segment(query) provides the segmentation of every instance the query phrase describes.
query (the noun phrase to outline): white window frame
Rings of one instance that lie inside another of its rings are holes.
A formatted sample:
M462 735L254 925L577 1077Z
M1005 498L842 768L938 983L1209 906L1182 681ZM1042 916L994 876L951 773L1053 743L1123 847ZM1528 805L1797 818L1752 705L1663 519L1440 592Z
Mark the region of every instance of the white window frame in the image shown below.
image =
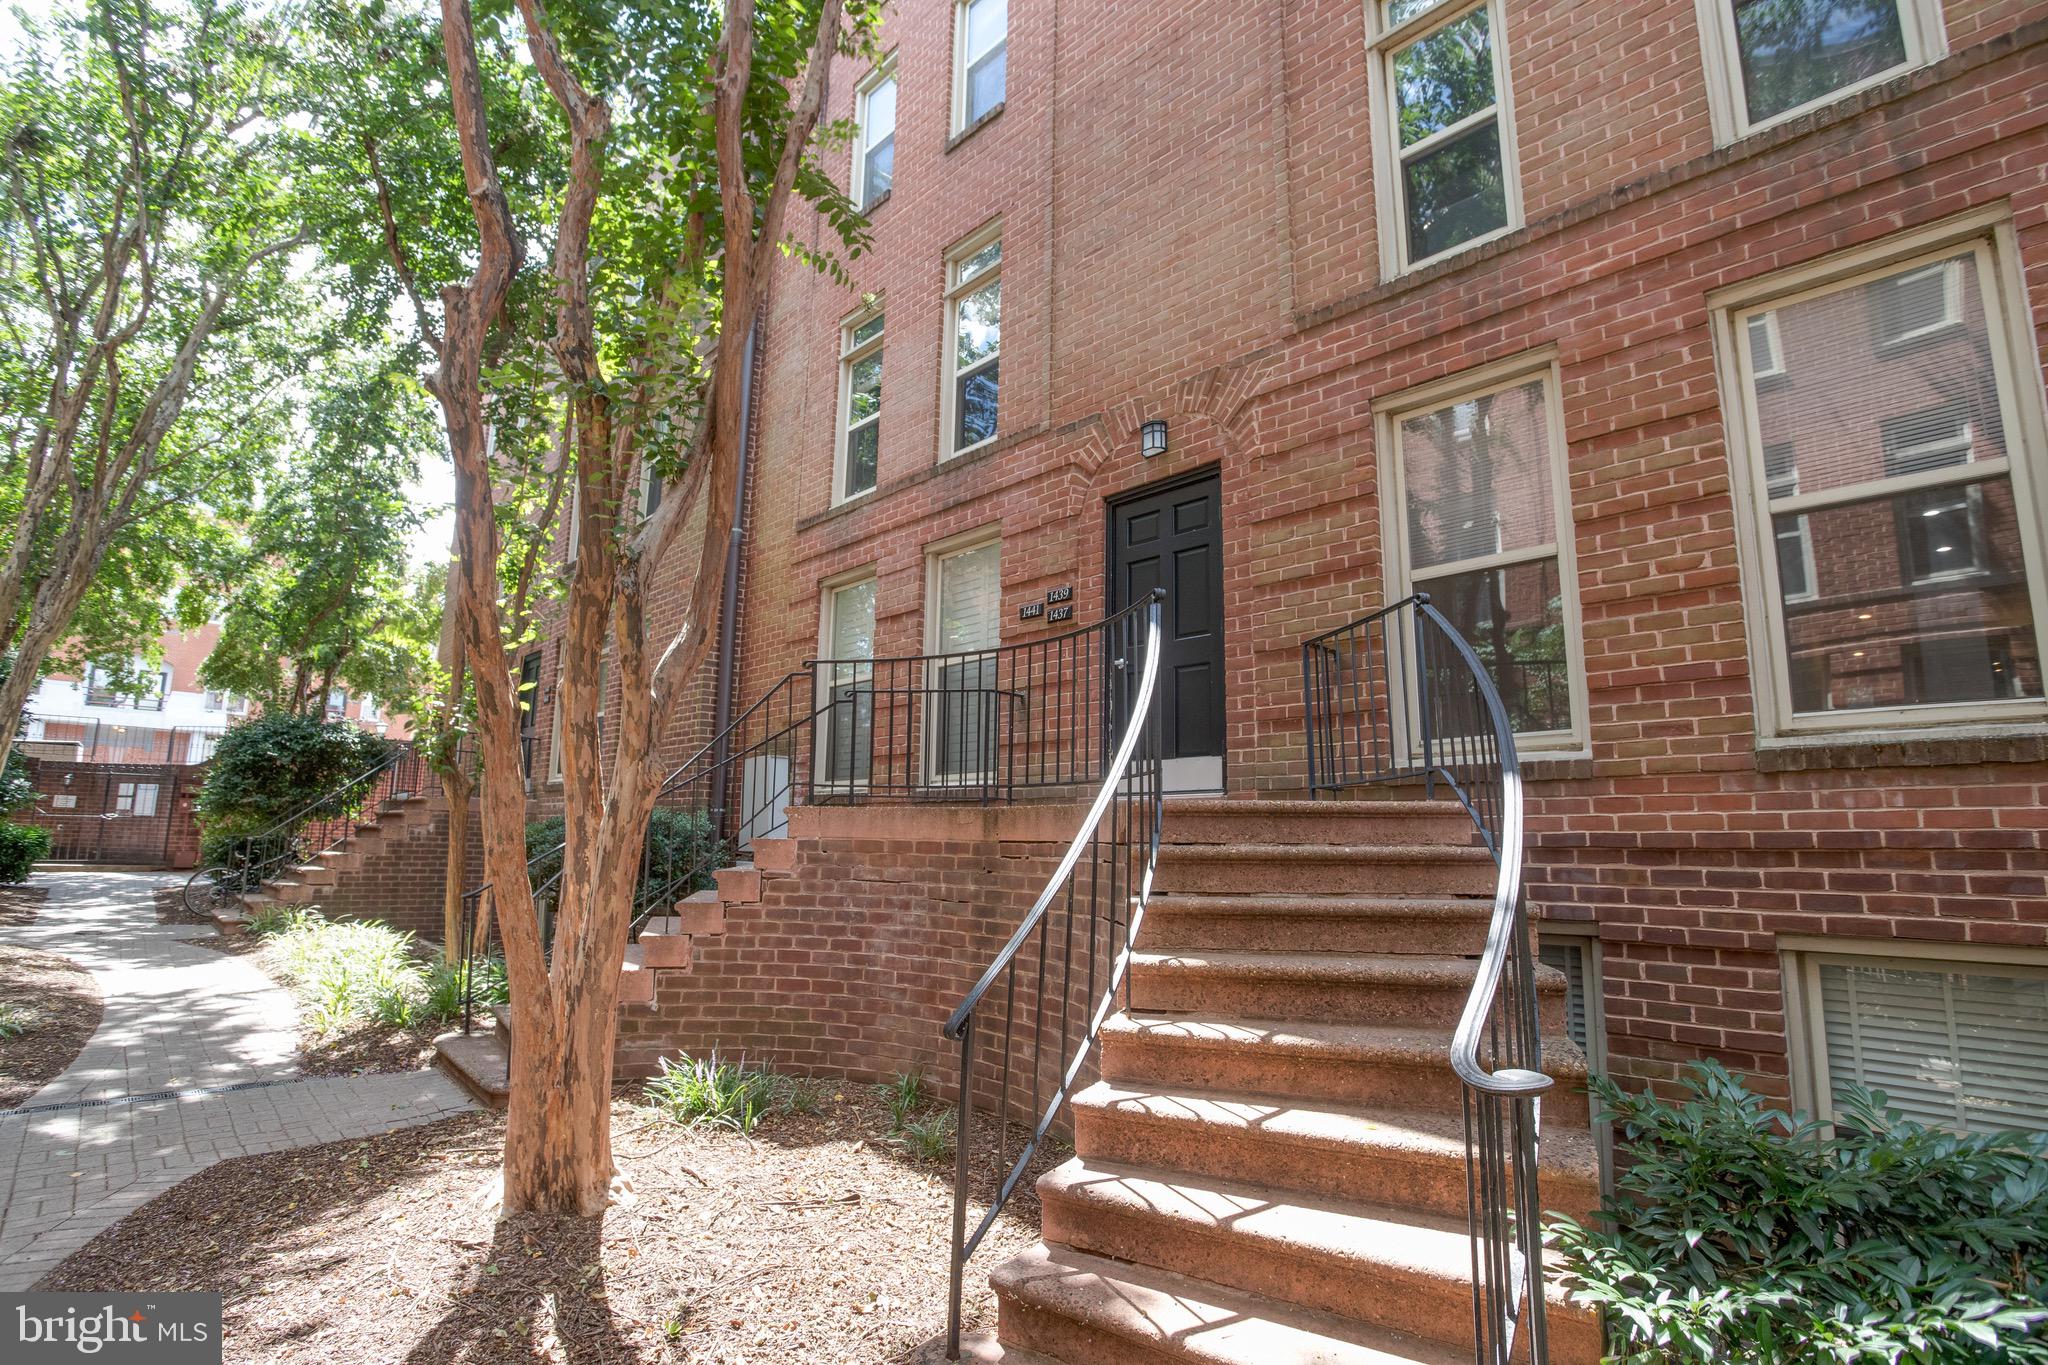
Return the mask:
M1566 650L1570 720L1569 729L1515 734L1518 751L1556 757L1589 756L1586 675L1569 483L1569 451L1565 440L1558 356L1553 346L1466 371L1394 396L1375 405L1376 439L1380 456L1381 517L1388 602L1398 600L1440 578L1487 569L1502 569L1555 557L1557 562ZM1411 569L1400 432L1401 422L1418 414L1516 388L1538 380L1543 383L1553 514L1553 542L1435 565L1418 575Z
M1391 277L1452 258L1519 229L1525 224L1520 177L1504 0L1444 0L1401 24L1388 27L1383 18L1384 0L1365 0L1369 52L1368 73L1376 198L1380 208L1379 234L1382 276ZM1504 225L1424 258L1409 259L1404 164L1467 132L1489 116L1498 124L1506 214ZM1404 150L1399 143L1397 97L1392 64L1399 51L1481 8L1486 9L1494 71L1495 100L1489 111L1473 114Z
M980 229L947 252L944 303L940 451L941 462L978 450L1001 438L1001 369L998 370L998 430L981 440L965 446L955 445L958 429L958 389L964 371L958 368L958 304L963 298L1001 280L1004 262L999 259L995 265L962 282L959 272L974 255L1003 239L1002 224L999 220ZM1000 325L996 352L976 362L969 369L978 369L992 362L1000 364L1003 356Z
M969 67L1002 49L1007 67L1007 10L1002 38L979 55L968 52L968 17L975 0L956 0L955 13L954 71L951 128L952 136L958 136L968 130L970 123L967 113ZM1007 99L1007 68L1004 83L1004 97L982 115L982 119L990 118L1005 107Z
M878 565L870 564L824 579L819 583L819 632L816 658L821 661L835 659L836 614L839 594L867 583L875 584L876 629L879 634L880 600ZM866 779L835 780L828 777L830 726L822 723L814 725L813 784L815 790L838 795L856 794L867 790L872 780L872 771ZM820 671L816 681L818 692L814 705L821 717L825 715L834 681ZM870 667L869 680L874 675Z
M1795 536L1799 545L1806 591L1795 594L1785 594L1783 601L1801 604L1818 598L1817 565L1813 551L1810 526L1807 518L1803 514L1796 519ZM1768 495L1772 500L1782 496L1797 496L1798 478L1796 463L1789 476L1775 478L1770 476L1766 459L1766 483ZM1785 374L1781 352L1774 352L1775 370L1755 372L1758 379ZM1772 526L1774 544L1785 537ZM1789 485L1788 491L1781 494L1776 488L1780 485Z
M1775 309L1752 314L1747 320L1745 334L1753 348L1761 323L1761 330L1770 359L1769 367L1752 370L1756 379L1776 378L1786 373L1781 335Z
M867 167L870 150L868 116L868 103L871 95L885 83L896 83L896 105L895 116L888 136L894 139L900 130L902 88L899 80L896 54L892 51L870 71L856 86L854 97L854 118L857 131L853 141L853 158L849 198L864 211L876 207L893 193L896 166L893 157L890 178L890 189L872 201L867 198Z
M2038 647L2048 649L2048 579L2043 570L2043 527L2048 524L2048 481L2039 465L2048 458L2048 414L2044 414L2041 368L2019 266L2018 242L2007 211L2001 206L1962 215L1864 247L1760 277L1710 294L1709 300L1729 457L1759 748L1795 747L1823 736L1952 735L1954 725L2022 724L2034 731L2048 714L2048 699L2022 699L1793 713L1790 662L1779 646L1785 635L1758 412L1750 401L1746 315L1764 308L1781 308L1973 247L2008 457L1800 495L1775 509L1794 512L1866 500L1880 491L1896 494L1952 484L1973 485L2004 475L2011 479Z
M1897 0L1906 55L1904 62L1760 121L1750 121L1744 89L1733 0L1695 0L1707 86L1710 121L1717 145L1723 146L1858 93L1948 55L1940 0Z
M551 706L552 717L547 783L559 785L563 780L562 757L561 682L563 667L562 650L557 650L557 680L553 690ZM600 659L597 681L598 701L596 716L598 732L600 770L603 762L603 743L608 675L607 659Z
M835 506L870 496L880 488L880 452L877 448L876 482L868 488L852 493L846 490L853 425L851 409L853 368L856 363L884 350L886 343L886 310L884 301L877 299L841 322L840 335L839 389L831 502ZM854 338L859 329L876 320L883 320L883 330L867 340L856 344ZM864 420L861 425L881 422L879 410L873 417Z
M1828 1069L1819 972L1823 965L1886 966L1915 971L1967 971L2024 977L2048 976L2048 949L1914 940L1857 939L1828 936L1782 935L1778 938L1794 1106L1831 1127L1833 1118L1831 1077Z
M635 510L640 520L651 518L658 509L665 490L659 472L651 459L643 458L638 483L638 500Z
M992 545L997 546L997 640L986 648L992 653L1002 647L1002 530L999 524L977 528L927 546L924 600L924 646L926 654L936 656L942 652L939 608L943 562ZM983 787L994 775L988 771L941 775L936 766L940 709L935 703L925 705L920 780L927 787ZM940 686L939 665L935 659L926 666L928 671L923 681L928 700Z
M160 783L137 780L117 781L116 792L115 813L138 818L152 818L156 815L160 794ZM141 799L144 788L148 791L147 810L141 809L143 803Z

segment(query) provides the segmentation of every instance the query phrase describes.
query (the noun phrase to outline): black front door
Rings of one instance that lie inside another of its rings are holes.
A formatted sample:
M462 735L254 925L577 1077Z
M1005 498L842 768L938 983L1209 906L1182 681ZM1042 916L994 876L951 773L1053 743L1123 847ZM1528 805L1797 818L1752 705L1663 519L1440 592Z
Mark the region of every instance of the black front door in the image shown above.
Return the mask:
M1164 756L1169 759L1220 756L1224 753L1224 682L1220 479L1213 473L1115 502L1110 506L1110 552L1111 610L1119 610L1156 588L1166 589L1163 624L1164 644L1160 682L1163 692Z

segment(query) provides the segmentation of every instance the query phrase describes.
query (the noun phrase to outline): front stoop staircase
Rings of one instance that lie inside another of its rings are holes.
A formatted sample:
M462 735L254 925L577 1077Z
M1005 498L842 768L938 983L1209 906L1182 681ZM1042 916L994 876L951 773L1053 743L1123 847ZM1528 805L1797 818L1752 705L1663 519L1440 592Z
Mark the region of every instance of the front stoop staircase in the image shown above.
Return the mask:
M658 973L690 970L695 941L724 934L726 908L759 902L764 878L785 874L794 864L795 846L788 837L754 839L748 852L750 860L715 872L713 887L693 892L672 905L668 914L650 917L627 948L621 970L619 1009L652 1006ZM473 1096L491 1108L503 1110L508 1102L511 1025L509 1007L493 1006L494 1026L465 1035L458 1029L436 1038L436 1062ZM659 1050L642 1055L630 1049L623 1037L614 1070L621 1076L653 1075Z
M1356 1365L1473 1360L1472 1261L1460 1085L1449 1064L1450 1042L1486 938L1497 872L1461 807L1445 801L1169 801L1155 889L1132 962L1130 1006L1103 1026L1100 1080L1073 1098L1075 1158L1039 1178L1043 1242L994 1270L1002 1361L1081 1365ZM1582 1215L1598 1205L1598 1165L1588 1122L1583 1055L1563 1036L1563 978L1551 970L1539 974L1545 1069L1559 1084L1541 1100L1541 1207ZM1600 1359L1598 1323L1549 1287L1549 1359L1563 1363Z
M346 838L335 847L318 854L308 863L287 866L239 898L239 902L215 909L211 914L218 931L227 937L244 933L251 918L264 909L280 906L314 904L346 874L361 869L365 859L398 843L430 833L435 818L447 809L445 795L397 794L379 799Z

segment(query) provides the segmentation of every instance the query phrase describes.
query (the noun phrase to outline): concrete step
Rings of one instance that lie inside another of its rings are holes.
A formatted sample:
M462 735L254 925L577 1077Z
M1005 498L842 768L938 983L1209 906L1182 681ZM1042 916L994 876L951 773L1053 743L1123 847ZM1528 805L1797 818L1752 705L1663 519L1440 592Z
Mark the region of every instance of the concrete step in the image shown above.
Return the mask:
M478 1031L465 1036L459 1029L439 1036L435 1041L436 1063L480 1102L493 1109L502 1110L507 1106L509 1094L509 1045L494 1031Z
M512 1034L512 1013L510 1003L500 1002L489 1006L495 1035L509 1044Z
M1433 897L1493 894L1497 876L1495 864L1485 848L1440 844L1360 844L1310 845L1242 842L1225 844L1180 844L1161 847L1156 885L1166 894L1417 895Z
M1456 956L1482 952L1492 912L1491 897L1448 898L1278 895L1159 895L1150 902L1141 938L1148 947L1163 950L1205 949L1322 952L1382 952Z
M338 879L336 869L324 863L315 863L295 866L290 869L293 879L302 884L323 887L333 885Z
M1289 844L1471 844L1476 830L1469 815L1454 801L1392 800L1367 803L1336 801L1186 798L1171 801L1166 808L1164 836L1169 844L1226 844L1246 842Z
M641 929L636 942L644 950L646 966L655 969L684 969L690 966L692 958L692 935L680 928L678 916L654 916Z
M1340 1317L1305 1310L1155 1269L1111 1261L1069 1247L1039 1244L997 1267L990 1278L999 1300L1002 1341L1074 1365L1469 1365L1470 1356L1424 1340L1379 1332Z
M1133 953L1130 999L1134 1008L1145 1012L1212 1013L1258 1020L1303 1020L1395 1026L1455 1027L1479 967L1473 958L1386 954L1190 951ZM1562 1033L1565 980L1556 970L1538 968L1537 979L1539 1015L1544 1033Z
M708 935L719 935L725 931L723 903L717 890L707 889L692 893L673 905L671 918L676 922L672 932Z
M1414 1209L1462 1220L1469 1205L1463 1120L1457 1111L1402 1112L1251 1098L1189 1089L1166 1092L1100 1082L1074 1095L1075 1151L1092 1164L1148 1165L1201 1177L1262 1185L1309 1196ZM1541 1146L1540 1208L1583 1218L1599 1204L1598 1154L1589 1133L1554 1127Z
M1266 1186L1190 1179L1150 1167L1099 1165L1077 1158L1039 1178L1044 1239L1092 1254L1148 1265L1190 1278L1469 1351L1471 1344L1471 1246L1465 1217L1434 1217L1411 1210L1287 1196ZM1549 1334L1568 1358L1599 1347L1597 1323L1551 1290Z
M761 894L762 872L753 864L742 864L737 866L718 870L715 874L716 889L719 900L724 904L746 904L758 901Z
M797 848L794 840L787 837L753 838L748 849L755 866L765 873L784 873L792 870L795 864Z
M654 997L654 969L647 959L646 949L640 944L627 944L621 970L619 1004L651 1004Z
M1463 1090L1449 1064L1451 1028L1418 1029L1321 1022L1284 1022L1237 1019L1209 1012L1174 1016L1126 1012L1108 1018L1101 1033L1101 1077L1119 1087L1175 1091L1194 1089L1357 1108L1384 1107L1391 1112L1430 1111L1459 1114ZM1589 1127L1585 1059L1560 1033L1544 1039L1544 1070L1559 1083L1541 1099L1546 1134Z

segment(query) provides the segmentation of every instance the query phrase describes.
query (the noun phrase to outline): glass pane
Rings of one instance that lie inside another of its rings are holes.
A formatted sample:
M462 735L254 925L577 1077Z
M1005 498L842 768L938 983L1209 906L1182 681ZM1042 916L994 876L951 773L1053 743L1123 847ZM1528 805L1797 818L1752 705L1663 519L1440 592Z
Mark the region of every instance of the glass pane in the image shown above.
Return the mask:
M879 314L856 327L853 331L850 344L850 348L856 348L881 335L884 329L884 315Z
M1393 76L1401 147L1405 147L1494 105L1493 67L1487 8L1483 7L1399 51L1393 59Z
M1554 542L1554 502L1543 381L1538 380L1507 390L1403 419L1399 432L1411 566L1419 570L1510 550L1528 549Z
M1438 6L1444 0L1384 0L1384 26L1390 30L1409 20Z
M947 664L939 668L933 709L937 728L936 775L942 778L956 780L994 772L996 765L995 745L1001 732L1002 693L996 688L997 662L992 655Z
M1490 120L1446 144L1435 147L1403 165L1410 262L1418 262L1507 225L1505 190L1497 125Z
M967 11L967 58L971 65L1005 38L1007 21L1007 0L973 0Z
M1773 519L1780 545L1804 523L1811 598L1796 603L1787 584L1784 620L1786 657L1791 661L1793 706L1798 713L2041 697L2042 678L2011 483L2003 477L1977 484L1906 493Z
M874 87L866 94L866 111L863 123L863 134L866 144L871 147L894 134L896 113L897 81L888 78Z
M1919 270L1898 272L1775 308L1785 376L1751 395L1764 444L1789 446L1799 491L1811 493L2006 456L1998 390L1974 253L1943 263L1953 267L1952 298L1961 321L1905 346L1887 343L1878 322L1895 280Z
M1746 103L1751 121L1762 121L1905 62L1906 53L1897 0L1736 0L1734 13Z
M1957 293L1960 280L1958 264L1951 260L1890 277L1878 283L1872 290L1873 328L1880 344L1897 344L1960 322Z
M1479 570L1416 582L1415 587L1429 593L1434 604L1466 638L1495 681L1515 731L1522 733L1569 730L1571 723L1569 675L1561 592L1556 559L1545 559L1498 569Z
M940 562L937 607L939 618L935 639L939 653L991 648L999 643L999 606L1000 542L994 542L945 557Z
M962 262L959 268L955 284L965 284L1001 262L1001 244L999 240L979 250Z
M956 448L963 449L994 436L997 430L999 361L989 361L981 368L960 379L958 396L959 414Z
M969 69L967 80L966 122L971 124L985 116L1005 99L1006 50L1005 46L982 58Z
M1780 588L1786 600L1803 599L1813 592L1812 548L1806 519L1803 515L1780 519L1775 532Z
M1767 312L1751 316L1748 321L1751 368L1756 376L1763 377L1777 373L1780 368L1773 315Z
M870 149L867 156L862 204L873 204L890 191L893 181L893 135Z
M848 446L843 496L850 497L876 487L878 472L879 419L854 429L847 435Z
M831 658L837 660L872 659L877 581L869 579L834 590L832 600Z
M956 305L956 369L964 369L998 351L1000 339L1001 284L999 279L961 298Z
M855 361L851 364L849 404L849 426L879 414L881 403L881 380L882 352L878 352Z

